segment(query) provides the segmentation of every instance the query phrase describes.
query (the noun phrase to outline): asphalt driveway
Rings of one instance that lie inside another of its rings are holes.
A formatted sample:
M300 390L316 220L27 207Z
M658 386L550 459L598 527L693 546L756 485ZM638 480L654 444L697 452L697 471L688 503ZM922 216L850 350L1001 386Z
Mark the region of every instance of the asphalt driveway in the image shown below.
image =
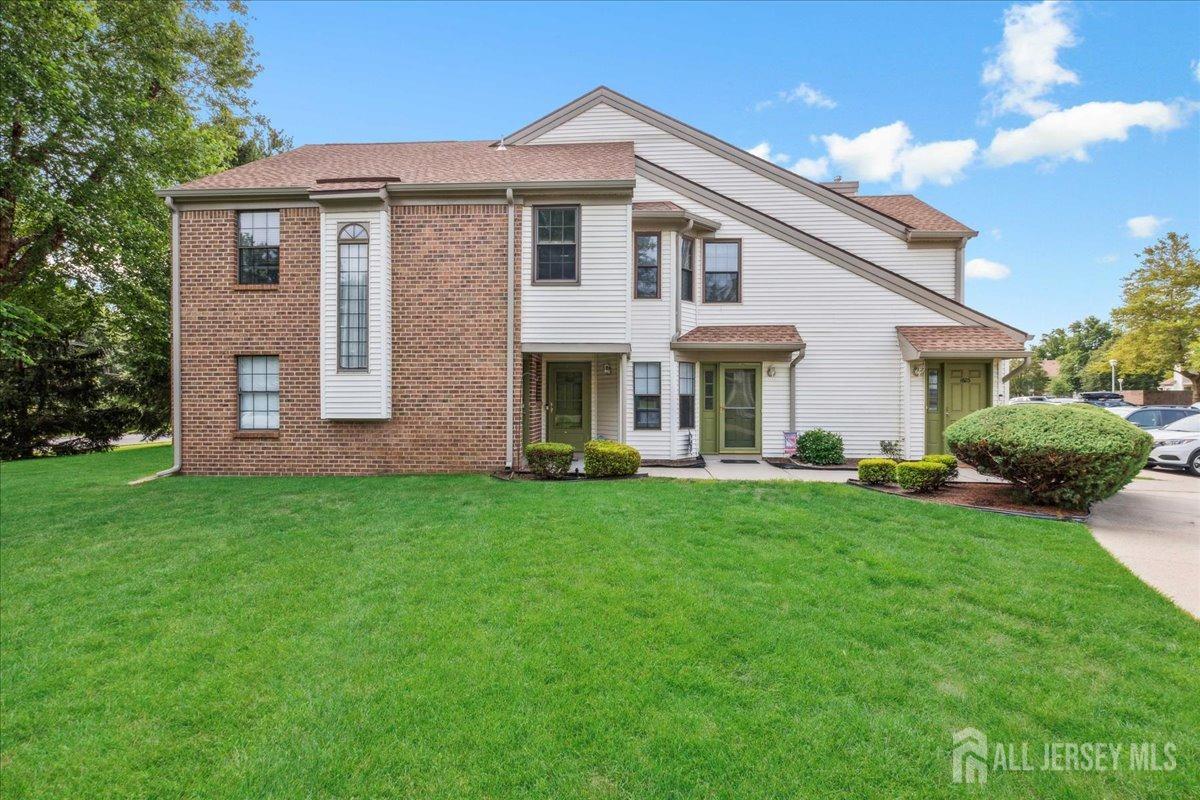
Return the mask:
M1176 471L1143 470L1136 479L1115 496L1093 506L1090 526L1097 541L1140 578L1194 616L1200 618L1200 503L1200 478Z

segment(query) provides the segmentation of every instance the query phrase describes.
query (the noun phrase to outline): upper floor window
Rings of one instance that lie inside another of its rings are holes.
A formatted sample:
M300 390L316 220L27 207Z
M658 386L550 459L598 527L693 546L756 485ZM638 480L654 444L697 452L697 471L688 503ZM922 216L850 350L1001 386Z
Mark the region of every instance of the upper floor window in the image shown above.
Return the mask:
M368 330L368 254L369 238L367 229L361 224L354 223L342 226L338 236L338 305L337 320L338 368L342 370L365 370L368 366L367 344Z
M535 224L534 239L534 282L578 283L579 277L580 206L575 206L534 207Z
M736 303L741 301L741 240L707 240L705 244L704 257L704 303Z
M279 211L244 211L238 213L237 243L238 247L238 282L244 284L277 284L279 280Z
M239 427L245 430L273 430L279 428L279 360L277 356L242 356L237 358Z
M636 233L635 238L636 268L635 283L635 297L639 299L654 299L660 297L660 265L661 233Z
M691 237L681 237L680 256L680 299L686 301L694 301L694 272L695 240Z

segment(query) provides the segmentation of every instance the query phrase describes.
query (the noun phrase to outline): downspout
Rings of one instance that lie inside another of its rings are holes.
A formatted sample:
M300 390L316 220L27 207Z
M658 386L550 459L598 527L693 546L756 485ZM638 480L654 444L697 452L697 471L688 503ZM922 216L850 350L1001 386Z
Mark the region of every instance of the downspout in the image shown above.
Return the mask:
M1032 357L1027 355L1023 359L1023 363L1015 368L1010 370L1004 376L1001 380L1001 383L1007 383L1012 379L1016 377L1029 368L1032 362Z
M182 460L182 413L181 404L182 398L181 375L181 312L180 261L180 226L179 211L172 197L168 196L164 200L171 212L171 360L173 467L156 473L156 477L163 477L180 472Z
M795 411L795 370L797 363L805 356L805 349L803 346L789 364L789 431L796 432L795 419L796 416Z
M515 228L515 214L513 189L509 186L506 190L507 220L507 309L506 354L507 361L506 374L506 452L505 469L512 472L514 459L513 437L514 433L514 379L515 274L514 266Z

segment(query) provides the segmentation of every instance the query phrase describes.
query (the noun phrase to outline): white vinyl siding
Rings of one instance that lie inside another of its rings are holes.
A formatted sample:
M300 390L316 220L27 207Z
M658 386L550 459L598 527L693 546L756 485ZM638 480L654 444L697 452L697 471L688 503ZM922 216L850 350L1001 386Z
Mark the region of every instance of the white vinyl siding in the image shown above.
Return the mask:
M607 141L633 141L638 155L686 178L730 197L950 297L955 297L955 248L911 248L901 239L695 145L602 103L544 133L535 140L538 144Z
M596 437L620 442L619 404L619 389L621 360L616 357L601 356L596 359L593 380L595 400L593 405L596 422L595 433ZM606 376L605 372L606 365L609 371Z
M634 198L637 202L666 200L721 223L717 238L741 238L743 245L743 303L721 305L701 304L696 308L697 325L759 324L794 324L807 344L806 355L796 366L796 430L822 427L844 436L847 457L877 456L879 440L902 437L900 368L903 363L895 329L897 325L951 325L956 323L930 309L699 203L639 176ZM782 455L782 432L788 429L787 361L763 363L763 455ZM635 341L635 359L648 359L652 343ZM770 365L777 369L774 378L765 374ZM914 433L923 443L923 429Z
M523 342L577 343L584 342L627 343L627 301L630 295L631 253L631 207L627 204L585 204L581 206L579 285L559 285L533 284L532 279L531 236L527 234L527 242L521 249L521 316L520 337ZM522 231L531 232L533 214L530 205L522 210Z
M321 417L325 419L386 419L391 417L391 281L389 211L375 204L361 210L332 212L321 209L320 335ZM345 224L358 223L365 227L369 237L368 256L367 369L352 371L338 370L338 232Z

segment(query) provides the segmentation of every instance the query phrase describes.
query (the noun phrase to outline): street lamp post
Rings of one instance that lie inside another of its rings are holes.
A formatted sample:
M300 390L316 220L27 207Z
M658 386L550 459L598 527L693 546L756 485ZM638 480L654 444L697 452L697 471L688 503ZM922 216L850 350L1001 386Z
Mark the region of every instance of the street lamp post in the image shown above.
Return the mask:
M1117 388L1116 368L1118 363L1117 359L1110 359L1109 362L1111 370L1111 391L1115 392Z

